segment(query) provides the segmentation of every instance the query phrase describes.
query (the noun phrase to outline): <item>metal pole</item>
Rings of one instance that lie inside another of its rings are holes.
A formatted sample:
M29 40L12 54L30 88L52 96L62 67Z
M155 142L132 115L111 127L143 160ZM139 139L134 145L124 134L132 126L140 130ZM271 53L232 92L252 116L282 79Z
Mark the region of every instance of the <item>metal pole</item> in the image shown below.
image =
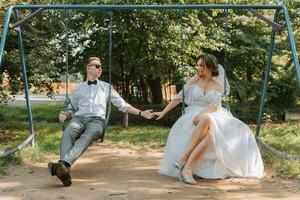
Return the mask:
M120 10L141 9L143 10L148 9L152 9L152 10L156 9L160 10L160 9L164 10L171 9L227 9L261 9L280 9L283 7L280 5L241 5L219 4L201 4L169 5L83 5L57 4L47 5L41 4L39 5L15 5L14 8L17 9L35 9L39 8L50 9L111 9L115 10L116 9Z
M265 22L269 25L273 27L277 30L281 30L283 29L285 25L283 24L279 24L275 22L274 22L263 15L259 13L254 9L250 9L250 12L258 18Z
M20 61L22 66L23 80L24 85L26 102L28 114L29 114L29 119L28 119L30 127L30 131L33 136L31 143L32 147L34 147L35 134L33 124L32 112L31 105L29 99L29 91L27 75L27 71L25 61L24 51L23 44L22 33L20 28L18 31L18 42L20 57ZM14 11L16 15L16 19L19 20L19 14L17 10L14 10Z
M43 10L44 9L40 8L38 9L31 14L27 16L23 19L13 24L8 25L10 26L10 28L14 28L19 27L26 24L31 18L35 17L40 14Z
M283 5L283 9L286 25L287 23L287 28L289 41L291 50L292 56L294 63L295 68L298 80L299 88L300 86L300 74L299 61L295 44L293 33L291 25L287 8Z
M265 100L267 94L267 90L269 77L269 73L271 65L272 60L272 56L275 40L275 36L276 30L273 26L271 36L271 41L269 45L268 63L267 64L265 68L265 78L264 80L262 93L260 103L260 108L257 122L256 131L256 137L260 136L259 135L260 128L262 116L264 110ZM276 11L274 15L274 21L277 22L278 22L279 15L279 11L281 10L276 10Z
M0 74L2 70L1 69L2 60L4 51L5 43L6 41L8 28L11 15L13 6L10 6L7 11L6 13L6 17L5 22L3 28L1 40L0 47Z

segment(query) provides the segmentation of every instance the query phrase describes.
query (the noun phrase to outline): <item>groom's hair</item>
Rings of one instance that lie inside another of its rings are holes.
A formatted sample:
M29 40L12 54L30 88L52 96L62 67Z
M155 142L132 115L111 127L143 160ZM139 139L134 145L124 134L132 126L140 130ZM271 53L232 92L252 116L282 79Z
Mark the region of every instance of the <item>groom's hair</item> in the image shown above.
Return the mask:
M211 54L203 54L199 55L196 59L196 61L197 63L200 59L204 61L205 66L211 70L212 74L212 76L218 76L219 74L217 60L215 56Z
M86 60L85 65L87 65L93 61L94 60L96 60L100 62L101 64L101 61L99 57L90 57Z

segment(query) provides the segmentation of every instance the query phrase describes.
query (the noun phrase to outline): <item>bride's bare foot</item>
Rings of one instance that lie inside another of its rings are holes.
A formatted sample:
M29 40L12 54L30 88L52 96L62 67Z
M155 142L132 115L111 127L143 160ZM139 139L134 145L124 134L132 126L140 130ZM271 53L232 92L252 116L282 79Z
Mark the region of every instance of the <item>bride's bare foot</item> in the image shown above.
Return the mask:
M198 183L197 182L193 177L192 172L190 169L183 168L181 172L181 176L184 182L188 184L194 185Z

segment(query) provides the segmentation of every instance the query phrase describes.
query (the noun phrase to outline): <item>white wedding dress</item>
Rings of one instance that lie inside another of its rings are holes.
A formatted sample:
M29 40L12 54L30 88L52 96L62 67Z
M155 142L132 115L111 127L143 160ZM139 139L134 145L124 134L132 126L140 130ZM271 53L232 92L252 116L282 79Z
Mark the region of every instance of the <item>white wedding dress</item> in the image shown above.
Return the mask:
M163 159L158 173L174 177L179 177L179 171L174 168L173 163L177 162L184 153L187 146L190 140L194 126L192 123L193 119L198 113L202 111L210 104L218 105L218 111L214 112L208 114L210 121L210 130L212 137L212 142L201 158L193 169L193 174L200 177L208 179L222 179L228 177L242 177L261 178L264 173L264 168L261 156L255 139L252 132L246 124L234 117L225 109L221 107L222 95L219 91L215 90L208 91L205 95L202 89L197 85L193 84L184 86L184 102L188 105L185 109L185 114L178 119L171 129L166 145ZM182 99L182 91L177 94L175 98Z

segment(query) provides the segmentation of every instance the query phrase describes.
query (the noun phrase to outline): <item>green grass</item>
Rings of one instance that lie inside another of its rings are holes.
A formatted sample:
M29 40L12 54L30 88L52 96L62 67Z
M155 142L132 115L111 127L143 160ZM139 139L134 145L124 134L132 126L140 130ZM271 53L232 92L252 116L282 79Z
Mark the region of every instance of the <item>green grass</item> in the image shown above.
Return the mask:
M168 136L169 128L162 127L156 126L136 126L138 125L131 126L127 129L122 128L120 125L112 125L111 127L110 125L106 134L106 139L110 141L116 142L119 146L126 147L134 149L162 149L164 146Z
M21 161L21 157L18 155L11 155L13 156L9 156L4 158L0 158L0 175L3 174L5 174L5 170L8 165L15 165L20 163Z
M300 124L292 123L285 123L283 124L273 125L263 128L261 132L261 136L265 142L267 144L279 151L284 152L295 155L300 155ZM266 161L276 170L277 174L283 177L295 177L300 176L300 161L293 161L281 160L272 155L268 153L263 152L263 156Z
M107 131L105 140L113 142L117 144L117 146L141 150L144 149L162 149L165 143L168 134L169 128L166 128L154 126L132 126L126 130L119 125L110 125ZM62 131L59 123L39 123L35 125L36 141L35 148L29 147L6 158L0 158L0 173L3 173L5 168L9 163L14 164L18 163L22 160L45 162L45 155L59 155L59 148ZM29 134L27 122L5 122L7 123L0 122L0 133L4 139L0 141L0 147L1 149L12 146L13 147L21 143ZM5 131L5 135L1 134ZM4 138L6 134L7 138Z
M9 157L0 159L0 173L3 173L8 164L16 164L24 160L29 160L45 162L45 155L59 155L59 145L62 132L60 125L57 121L57 116L63 105L55 104L51 105L37 105L33 106L33 115L35 123L36 141L36 148L29 147ZM143 150L155 149L162 150L165 145L169 130L169 128L160 126L148 125L131 125L127 130L118 125L110 125L107 131L105 141L112 142L121 147ZM4 118L0 122L0 148L2 149L6 147L19 145L28 135L29 131L27 119L25 106L10 106L6 107L0 107L0 112ZM262 128L261 135L265 142L276 149L292 154L300 154L300 124L285 123L283 124L271 124ZM262 153L264 161L268 163L276 170L278 175L284 177L300 177L300 162L279 160L273 156L267 153Z
M42 104L32 105L32 115L35 122L41 122L45 121L50 122L56 122L58 117L58 113L62 110L64 109L63 104L56 104L52 103L50 104ZM27 109L26 106L22 105L18 105L8 106L0 105L0 122L3 121L27 121L28 119Z
M59 151L59 143L61 134L61 129L59 124L54 124L40 123L35 125L36 141L35 148L28 147L12 155L5 158L0 158L0 173L3 173L5 168L9 163L14 164L18 163L23 160L38 161L45 161L45 155L50 154L54 154L58 155ZM15 147L23 142L26 137L28 136L29 132L29 128L27 122L17 122L19 123L13 122L0 122L0 134L2 138L0 141L0 148L3 149L9 147Z

